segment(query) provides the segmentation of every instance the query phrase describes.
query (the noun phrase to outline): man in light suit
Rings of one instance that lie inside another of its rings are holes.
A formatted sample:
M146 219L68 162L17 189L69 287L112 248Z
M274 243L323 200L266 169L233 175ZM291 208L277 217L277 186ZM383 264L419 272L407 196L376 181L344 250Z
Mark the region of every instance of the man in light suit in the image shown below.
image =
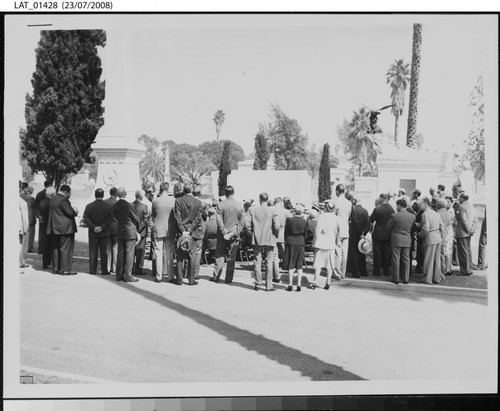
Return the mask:
M189 235L193 240L188 252L179 248L177 250L177 257L178 285L182 284L179 279L182 281L184 270L186 269L185 262L189 261L188 269L189 271L188 285L197 285L198 283L195 279L201 260L201 254L203 239L201 224L201 220L202 204L199 198L193 196L192 192L193 188L189 182L185 182L183 188L184 195L175 199L175 209L174 213L180 235Z
M336 187L336 192L337 198L334 202L336 213L339 218L340 229L339 234L339 239L341 254L336 260L335 274L342 279L345 278L348 254L349 238L349 221L352 210L352 203L345 196L345 186L339 183Z
M417 223L418 237L422 239L423 253L423 265L422 269L424 277L422 282L426 284L439 284L442 278L441 267L441 241L444 234L442 221L439 215L432 209L431 200L427 197L419 199L419 208L423 211L421 217L421 222Z
M153 224L155 228L155 266L154 270L155 274L155 282L160 283L162 280L162 276L168 274L169 283L176 283L174 267L174 255L175 239L177 231L177 223L174 216L175 202L175 198L168 195L169 183L165 182L160 184L160 196L152 200L152 214ZM177 282L182 284L182 276L178 277Z
M262 286L262 276L261 269L263 255L266 261L266 291L275 291L272 282L273 256L277 238L279 234L280 226L276 209L267 205L268 199L267 193L261 193L259 196L260 206L252 208L249 211L251 218L251 226L250 230L253 234L254 246L254 256L255 258L254 265L255 285L254 290L258 291L260 286Z
M27 203L29 224L29 228L27 238L27 252L32 254L34 245L35 227L37 220L35 210L35 199L32 195L34 191L33 187L28 185L27 183L22 183L27 185L20 191L20 196Z
M144 264L146 240L149 227L150 230L153 227L150 213L147 204L143 203L144 197L144 191L141 189L135 191L135 200L132 204L139 218L140 222L138 230L140 237L136 245L134 261L134 275L140 275L144 274L143 270Z
M20 243L19 258L19 268L25 268L29 266L26 263L26 249L25 244L27 244L27 240L26 238L28 234L29 227L29 223L27 203L21 198L19 198L19 219L20 217L19 224L20 222L19 229L19 239Z
M118 244L116 266L116 281L135 282L139 280L132 275L133 264L138 233L138 229L140 225L140 220L132 204L125 200L127 193L125 187L119 187L117 191L118 200L111 210L111 218L116 220L118 224L117 229L117 234Z
M244 210L242 204L234 199L234 188L228 185L225 190L226 199L218 203L216 219L217 223L217 246L215 256L214 274L210 281L219 282L221 276L224 263L224 259L227 252L227 263L225 279L225 283L230 283L233 281L235 262L237 252L239 244L239 237L244 225Z
M409 283L410 269L411 230L415 220L415 215L407 211L407 204L405 199L398 199L396 202L397 212L392 214L388 222L388 228L391 233L391 261L392 277L391 281L396 284L399 284L400 280L405 284Z
M117 251L118 243L117 230L118 224L116 220L110 221L109 232L109 239L107 247L107 272L109 272L114 275L116 271ZM110 197L103 201L112 207L117 203L117 187L111 187L109 191Z
M51 235L53 271L55 274L70 275L78 274L72 271L72 265L74 245L74 236L77 231L75 218L78 214L78 210L72 206L69 200L72 191L68 185L61 185L59 192L50 202L50 208L47 227L47 234Z
M477 225L477 217L473 205L469 203L469 195L463 191L458 198L458 204L456 211L455 235L457 240L457 248L460 270L460 275L468 276L472 274L472 264L471 239L475 232Z
M101 275L108 275L107 252L107 247L109 240L109 227L111 206L103 201L104 195L104 190L100 188L95 190L95 201L87 205L84 212L83 218L88 228L89 254L89 274L97 274L97 267L98 255L100 252L101 264Z

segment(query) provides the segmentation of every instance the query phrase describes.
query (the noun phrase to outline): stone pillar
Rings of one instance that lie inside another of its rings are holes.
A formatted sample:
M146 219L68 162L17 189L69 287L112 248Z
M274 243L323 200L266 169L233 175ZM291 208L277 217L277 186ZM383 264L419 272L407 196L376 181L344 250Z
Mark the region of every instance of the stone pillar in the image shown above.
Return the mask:
M104 115L105 121L92 147L98 166L98 171L96 181L96 188L101 187L106 191L113 186L117 187L124 186L127 190L127 200L134 201L134 191L142 187L139 170L139 162L145 151L144 147L137 142L137 138L130 135L133 112L130 107L134 97L127 92L129 90L128 83L134 81L127 72L129 66L126 49L127 41L130 32L118 30L108 30L105 49L100 50L103 66L103 74L106 90L104 104L105 110Z

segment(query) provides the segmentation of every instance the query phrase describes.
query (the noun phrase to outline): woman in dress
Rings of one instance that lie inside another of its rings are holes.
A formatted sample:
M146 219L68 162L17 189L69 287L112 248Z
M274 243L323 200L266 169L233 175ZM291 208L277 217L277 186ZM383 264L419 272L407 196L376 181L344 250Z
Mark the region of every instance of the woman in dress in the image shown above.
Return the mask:
M445 275L452 275L452 260L454 244L454 233L455 217L455 213L452 206L453 204L453 198L448 196L444 198L446 211L449 215L450 219L449 223L444 232L442 246L442 254L444 254L444 266L442 266L442 273Z
M295 207L293 217L288 217L285 223L284 233L285 245L285 252L283 262L283 268L289 272L289 282L286 291L293 291L292 283L294 271L296 270L298 275L296 291L301 291L301 280L303 273L302 267L303 265L305 249L305 240L307 232L308 223L302 216L304 209L303 205L297 204Z
M334 214L335 208L333 200L327 200L324 204L324 213L319 216L313 242L315 250L315 254L314 269L315 267L314 282L308 287L311 289L315 289L317 285L317 279L323 267L327 269L327 277L325 287L326 291L330 288L330 284L332 272L335 265L335 253L339 243L339 218Z

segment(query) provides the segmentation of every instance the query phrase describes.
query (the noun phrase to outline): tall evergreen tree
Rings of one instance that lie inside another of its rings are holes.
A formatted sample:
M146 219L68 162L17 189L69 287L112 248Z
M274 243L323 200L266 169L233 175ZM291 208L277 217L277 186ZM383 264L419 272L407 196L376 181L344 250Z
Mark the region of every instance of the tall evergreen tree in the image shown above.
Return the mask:
M32 77L33 94L26 96L25 114L27 126L21 142L24 148L23 154L33 172L41 172L58 187L67 175L78 172L86 162L91 163L91 145L94 141L100 128L104 124L102 103L105 93L104 82L100 80L102 71L100 58L97 52L97 47L104 47L106 42L106 33L102 30L54 30L41 32L41 38L36 51L36 69Z
M227 177L231 172L230 164L229 159L231 147L229 146L231 145L230 141L225 141L223 149L222 157L219 169L218 188L218 195L221 196L225 195L225 189L227 185Z
M275 163L276 170L301 170L307 168L307 149L308 137L303 132L297 120L289 117L282 111L278 104L271 105L270 114L271 121L268 127L268 132L271 152L274 153Z
M270 157L269 149L267 144L267 140L263 130L259 130L255 138L255 157L253 167L254 170L267 170L267 163Z
M330 163L329 144L324 144L321 161L319 169L318 200L322 202L330 198L332 193L331 184L330 167Z
M409 101L408 120L406 146L414 148L416 144L417 126L418 102L418 91L420 71L422 36L422 24L416 23L413 26L412 64L411 68L410 91Z

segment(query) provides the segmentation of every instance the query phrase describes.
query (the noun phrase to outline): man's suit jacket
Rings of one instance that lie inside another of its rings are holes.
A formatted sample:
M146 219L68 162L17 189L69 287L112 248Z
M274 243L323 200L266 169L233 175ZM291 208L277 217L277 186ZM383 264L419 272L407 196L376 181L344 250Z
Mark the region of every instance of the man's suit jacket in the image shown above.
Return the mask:
M111 210L111 214L112 218L116 219L118 225L117 230L117 235L119 240L128 240L137 239L137 230L140 224L140 219L131 203L123 199L119 199L116 203Z
M336 215L338 216L339 220L340 227L339 232L339 237L344 238L349 237L349 221L352 211L352 203L343 196L335 200L334 202L336 209Z
M65 235L77 233L77 228L75 218L77 216L77 212L73 208L68 198L62 194L57 194L50 202L47 229L47 234L58 235Z
M151 217L149 213L148 206L139 200L135 200L132 204L139 218L140 222L138 229L139 234L144 238L147 234L147 227L153 228Z
M186 194L183 196L175 199L175 218L177 222L178 228L180 232L186 231L190 231L194 221L202 205L201 201L197 198L190 194Z
M111 212L111 206L107 203L102 200L96 200L93 202L88 204L85 209L84 213L83 218L88 227L88 234L89 238L105 237L109 237L109 227L111 219L110 210ZM94 232L95 227L101 227L102 230L98 233Z
M19 198L19 219L20 217L19 222L20 223L19 228L19 234L24 235L26 234L29 229L29 225L28 210L26 202L21 198Z
M391 233L391 246L396 247L411 247L411 235L412 227L415 221L415 215L409 212L405 209L401 209L400 211L392 214L388 222L388 228Z
M110 222L109 229L109 235L112 236L116 236L117 234L118 222L114 219L113 218ZM116 204L118 200L117 199L113 197L109 197L109 198L104 200L104 202L108 204L111 208Z
M40 210L39 208L42 201L47 198L46 195L46 189L44 189L39 192L38 192L32 205L36 217L38 217L40 216ZM47 222L47 220L45 220L45 225Z
M422 213L421 218L421 228L417 236L422 239L422 243L424 247L436 244L441 243L444 232L443 227L443 223L438 213L428 206L426 210Z
M230 197L218 204L216 217L217 221L218 235L224 235L231 232L234 236L238 236L243 228L245 222L244 219L244 210L242 204L233 198Z
M253 234L254 244L258 246L270 246L274 247L279 233L280 226L275 208L265 205L261 205L250 209L249 211L251 218L251 231Z
M40 226L39 228L40 230L44 229L44 234L46 234L46 228L48 224L49 217L50 211L50 205L51 199L44 197L40 202L38 205L38 209L39 215L41 218Z
M282 206L278 207L275 207L276 212L280 226L279 234L278 237L277 242L281 242L281 243L285 241L284 234L284 230L286 222L289 217L292 217L292 214L287 210L283 207Z
M458 206L458 210L456 212L456 221L455 232L456 238L460 238L471 237L474 233L476 229L477 223L477 219L474 207L468 201L464 201L463 203Z
M374 209L370 217L370 222L375 223L375 227L372 233L373 240L382 241L389 241L391 234L387 226L389 219L394 212L394 210L391 205L386 203L378 206Z
M31 226L36 224L36 218L34 206L35 199L31 195L22 193L20 196L27 204L29 225Z
M366 235L369 230L369 218L368 211L359 204L356 204L352 209L349 224L349 236L353 238L360 238L362 235Z
M152 200L152 217L154 226L156 230L156 238L165 238L174 239L177 233L177 223L174 214L176 199L165 194Z

